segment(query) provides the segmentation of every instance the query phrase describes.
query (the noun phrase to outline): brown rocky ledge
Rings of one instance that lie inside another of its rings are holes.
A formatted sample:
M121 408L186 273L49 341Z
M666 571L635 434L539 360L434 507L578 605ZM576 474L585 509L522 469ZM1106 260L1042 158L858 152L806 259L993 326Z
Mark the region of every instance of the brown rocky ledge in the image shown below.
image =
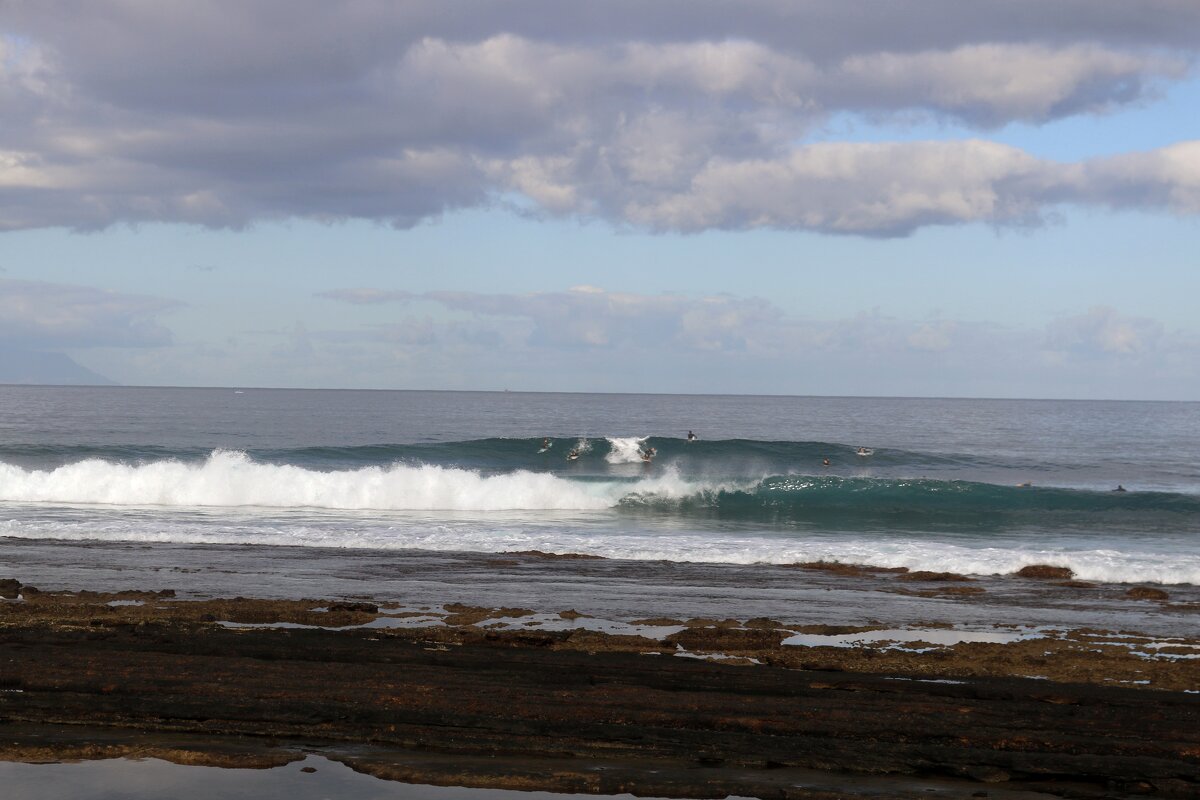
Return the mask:
M1200 694L1194 641L1155 642L1096 630L999 644L911 642L844 647L784 645L792 635L834 636L865 632L869 627L787 629L770 620L645 620L640 633L591 631L554 612L564 629L537 629L528 609L396 608L374 603L236 599L181 601L153 591L118 594L23 592L24 600L0 602L0 758L34 760L162 751L194 763L237 763L256 747L267 765L281 762L280 748L298 752L317 748L363 772L406 781L597 793L631 792L686 797L751 796L792 799L846 797L1194 797L1200 794ZM182 735L205 744L184 747L164 740ZM134 731L157 733L161 740L133 742ZM391 620L413 621L415 627L372 627ZM930 638L946 627L930 623Z

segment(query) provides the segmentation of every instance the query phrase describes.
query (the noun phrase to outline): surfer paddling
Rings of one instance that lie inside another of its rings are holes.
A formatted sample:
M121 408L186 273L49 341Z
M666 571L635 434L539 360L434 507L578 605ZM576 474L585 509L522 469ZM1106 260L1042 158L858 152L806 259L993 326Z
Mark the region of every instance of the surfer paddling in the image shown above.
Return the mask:
M566 456L567 460L573 461L578 459L580 454L577 449L571 449Z
M689 429L687 436L687 440L689 443L694 442L697 438L695 434Z

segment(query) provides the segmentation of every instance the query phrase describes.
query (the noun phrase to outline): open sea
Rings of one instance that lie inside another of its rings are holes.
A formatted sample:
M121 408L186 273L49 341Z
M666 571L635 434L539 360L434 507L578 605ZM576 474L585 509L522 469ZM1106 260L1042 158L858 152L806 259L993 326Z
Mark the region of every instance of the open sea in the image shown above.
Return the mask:
M831 561L983 575L1011 573L1033 562L1069 566L1081 580L1200 585L1200 403L793 397L3 386L0 390L0 566L6 541L170 543L368 550L585 553L619 559L744 564Z

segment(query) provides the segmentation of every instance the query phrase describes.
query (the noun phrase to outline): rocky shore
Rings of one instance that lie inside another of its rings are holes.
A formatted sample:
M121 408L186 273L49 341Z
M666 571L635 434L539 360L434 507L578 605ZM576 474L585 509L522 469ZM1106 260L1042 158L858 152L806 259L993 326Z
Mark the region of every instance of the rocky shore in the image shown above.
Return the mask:
M921 630L890 631L885 625L794 625L767 618L601 620L564 608L495 608L458 604L412 606L384 600L178 599L170 591L42 592L16 581L0 587L11 599L0 601L0 759L28 761L152 754L179 762L271 767L316 752L378 777L417 783L683 797L750 796L780 798L885 797L1196 797L1200 791L1200 640L1088 629L1035 632L998 627L992 636L970 636L934 621Z

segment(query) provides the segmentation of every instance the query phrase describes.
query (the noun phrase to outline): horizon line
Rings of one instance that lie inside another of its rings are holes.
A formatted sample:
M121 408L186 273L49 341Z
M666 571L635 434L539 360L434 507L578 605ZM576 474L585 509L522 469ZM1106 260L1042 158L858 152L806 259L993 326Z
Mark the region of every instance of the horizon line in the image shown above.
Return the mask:
M996 396L809 394L763 393L591 391L508 389L459 389L348 387L308 387L229 385L120 384L84 384L8 383L0 382L0 388L15 388L97 389L102 390L126 389L215 390L246 391L372 392L511 394L563 394L567 395L711 397L822 399L912 400L958 400L983 401L1146 403L1198 403L1200 399L1170 399L1079 397L1038 397Z

